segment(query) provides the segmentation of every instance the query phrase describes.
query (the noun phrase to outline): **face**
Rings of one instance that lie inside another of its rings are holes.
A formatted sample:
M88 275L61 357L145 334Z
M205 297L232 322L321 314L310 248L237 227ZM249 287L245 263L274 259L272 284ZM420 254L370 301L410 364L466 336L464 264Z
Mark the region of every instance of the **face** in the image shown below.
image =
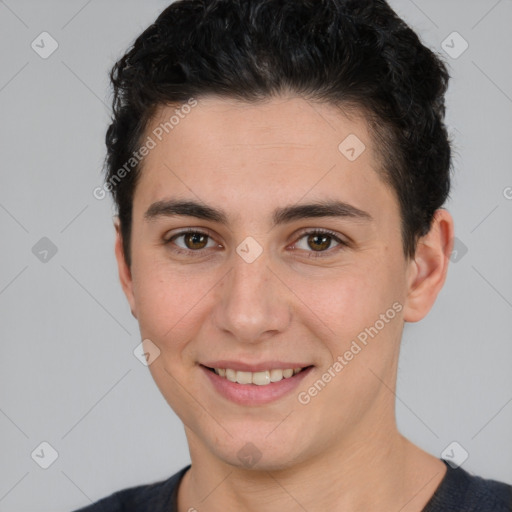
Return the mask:
M119 236L116 247L122 283L148 349L157 356L148 368L164 397L183 422L194 451L230 464L275 469L354 446L363 449L368 438L384 438L393 428L394 385L399 346L404 321L414 317L413 285L421 274L418 264L403 258L399 207L394 193L379 177L380 164L364 118L347 117L335 107L290 97L252 104L211 97L202 99L165 133L160 124L171 119L176 107L162 109L146 133L157 143L146 157L134 197L130 269L124 264Z

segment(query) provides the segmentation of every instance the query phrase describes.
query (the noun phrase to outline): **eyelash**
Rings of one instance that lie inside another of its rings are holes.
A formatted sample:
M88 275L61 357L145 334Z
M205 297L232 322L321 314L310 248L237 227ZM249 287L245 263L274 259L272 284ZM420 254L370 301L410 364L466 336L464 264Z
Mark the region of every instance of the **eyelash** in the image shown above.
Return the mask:
M338 249L341 247L349 247L348 243L342 240L332 231L324 229L316 229L314 230L302 232L296 242L307 236L314 235L327 235L339 244ZM189 229L175 234L170 238L164 241L165 245L169 245L176 239L183 236L193 234L203 235L210 239L214 239L209 233L199 230L193 230ZM201 254L205 249L194 250L181 248L177 246L171 250L178 254L191 255L194 257L201 256ZM306 251L309 253L308 258L327 257L322 255L328 252L328 257L332 251L332 247L324 251Z

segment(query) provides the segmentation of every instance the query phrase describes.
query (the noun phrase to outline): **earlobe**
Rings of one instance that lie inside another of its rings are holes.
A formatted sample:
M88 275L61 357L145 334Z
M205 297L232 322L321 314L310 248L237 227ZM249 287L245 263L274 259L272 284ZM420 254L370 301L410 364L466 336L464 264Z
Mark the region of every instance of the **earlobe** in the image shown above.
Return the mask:
M432 307L446 279L450 256L453 248L453 241L454 233L453 220L449 212L443 209L439 209L435 212L430 231L426 235L419 239L414 258L410 263L408 281L407 297L404 309L404 320L408 322L416 322L425 317Z
M114 219L114 226L116 231L115 250L115 254L117 262L119 278L124 292L130 306L131 312L134 317L137 318L133 289L133 281L130 267L128 266L124 255L123 242L119 219L116 215Z

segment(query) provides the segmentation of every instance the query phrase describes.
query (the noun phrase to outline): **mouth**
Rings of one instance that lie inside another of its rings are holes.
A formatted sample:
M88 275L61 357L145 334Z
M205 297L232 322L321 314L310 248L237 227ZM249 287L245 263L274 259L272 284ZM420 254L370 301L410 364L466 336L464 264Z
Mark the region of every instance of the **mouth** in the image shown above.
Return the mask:
M246 385L251 385L264 386L290 378L311 367L311 366L302 367L279 369L273 369L254 372L236 370L229 368L213 368L204 366L206 369L231 382Z
M289 367L278 363L273 364L273 368L264 369L265 367L252 367L253 371L249 371L249 366L239 364L243 369L230 368L227 363L218 362L209 366L198 364L215 394L239 405L248 406L256 406L270 403L290 395L314 368L314 365ZM274 366L284 366L279 368Z

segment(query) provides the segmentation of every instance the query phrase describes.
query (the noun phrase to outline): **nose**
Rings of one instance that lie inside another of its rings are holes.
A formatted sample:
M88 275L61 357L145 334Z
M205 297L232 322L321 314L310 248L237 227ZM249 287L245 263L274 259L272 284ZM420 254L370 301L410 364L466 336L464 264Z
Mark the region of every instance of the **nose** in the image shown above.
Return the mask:
M238 342L254 343L265 340L287 329L291 319L291 309L290 296L286 287L269 267L265 252L250 264L236 254L233 255L233 265L217 290L218 295L216 305L214 309L214 324L225 333L230 333Z

